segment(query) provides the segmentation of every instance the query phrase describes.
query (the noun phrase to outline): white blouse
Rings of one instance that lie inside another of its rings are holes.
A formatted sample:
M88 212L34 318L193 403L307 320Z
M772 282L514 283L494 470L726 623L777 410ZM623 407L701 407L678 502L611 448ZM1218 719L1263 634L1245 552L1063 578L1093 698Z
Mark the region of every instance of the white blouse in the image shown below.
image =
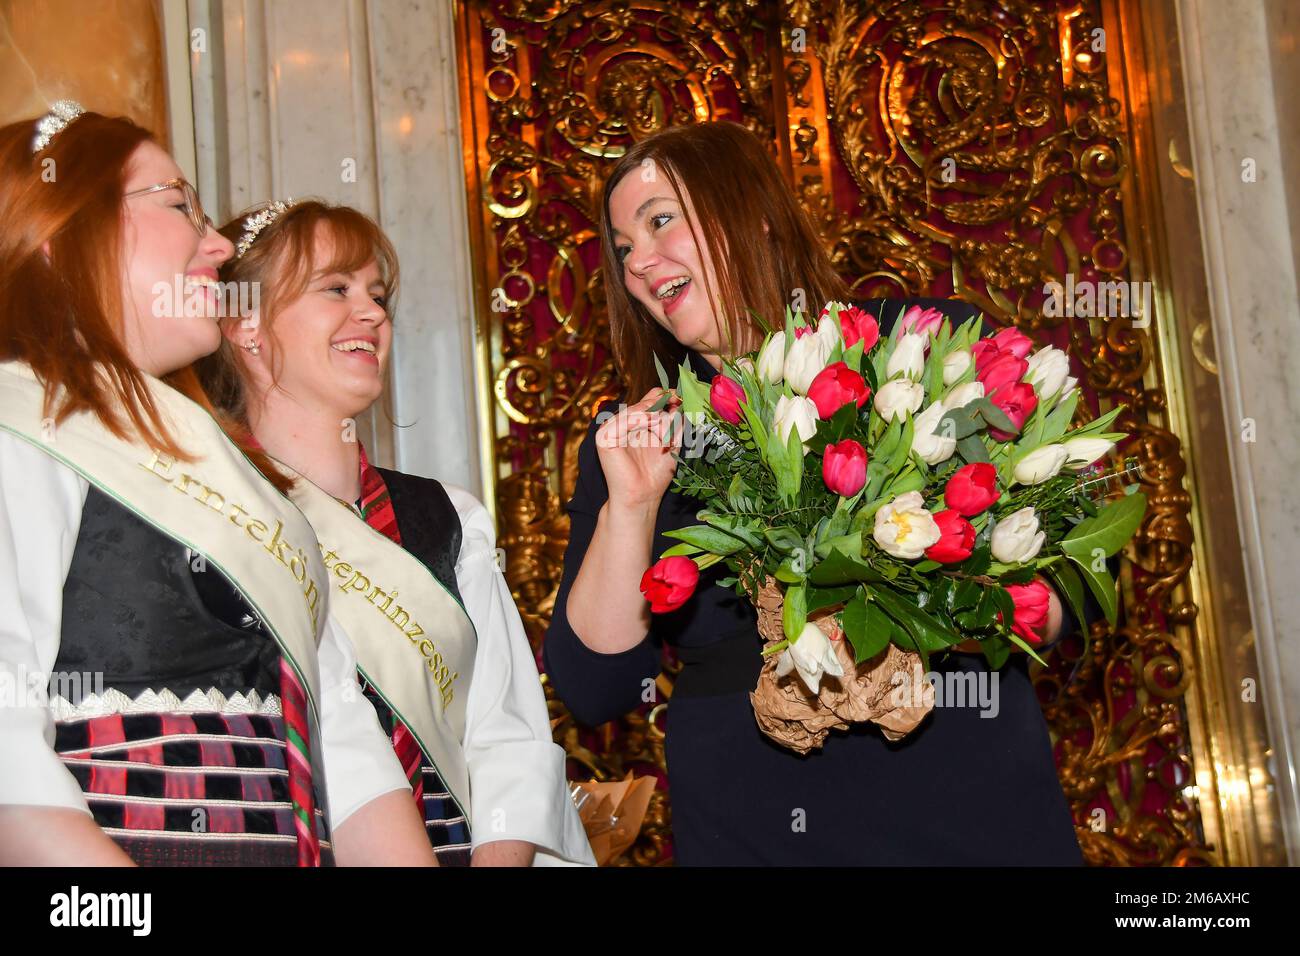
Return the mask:
M523 840L539 846L536 863L595 863L569 794L562 750L551 739L543 695L519 616L495 562L494 533L485 509L468 492L448 487L465 531L457 572L458 587L480 637L467 707L466 752L471 781L473 847L495 840ZM59 652L64 585L76 545L88 482L49 455L8 433L0 432L0 804L60 807L91 813L79 785L54 750L55 726L45 689ZM323 795L333 829L372 799L410 786L368 700L358 690L354 645L336 621L328 616L319 649Z
M574 805L565 772L565 752L553 740L543 692L535 660L496 553L494 523L483 505L467 490L443 484L462 524L462 545L456 568L457 587L477 633L478 642L467 704L465 752L469 773L473 848L498 840L520 840L538 846L534 865L595 864L590 844Z
M60 807L91 813L78 783L54 750L55 725L45 688L59 654L64 585L78 538L81 515L89 485L85 479L41 450L8 433L0 434L0 804ZM322 787L331 827L336 828L360 807L386 793L410 787L370 702L357 689L355 651L345 632L328 616L319 647Z

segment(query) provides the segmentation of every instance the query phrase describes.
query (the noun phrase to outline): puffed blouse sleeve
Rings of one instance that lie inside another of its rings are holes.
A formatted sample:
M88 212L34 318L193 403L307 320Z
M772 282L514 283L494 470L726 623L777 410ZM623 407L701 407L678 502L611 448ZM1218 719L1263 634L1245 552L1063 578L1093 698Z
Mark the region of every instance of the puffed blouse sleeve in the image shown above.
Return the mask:
M55 725L47 697L49 680L59 653L64 586L76 545L88 483L68 467L19 438L0 431L0 804L67 808L91 814L79 784L54 751Z
M491 517L481 503L465 489L443 485L462 522L462 544L456 567L457 586L477 636L474 670L468 697L464 748L470 779L473 848L501 839L529 842L537 848L534 865L595 865L591 847L571 797L565 771L565 752L552 739L550 723L536 662L499 560Z
M330 826L335 830L354 813L371 801L387 793L400 790L410 793L410 784L372 705L362 691L359 683L355 648L348 634L332 615L327 616L318 651L321 686L319 707L320 715L321 762L324 768L324 791Z

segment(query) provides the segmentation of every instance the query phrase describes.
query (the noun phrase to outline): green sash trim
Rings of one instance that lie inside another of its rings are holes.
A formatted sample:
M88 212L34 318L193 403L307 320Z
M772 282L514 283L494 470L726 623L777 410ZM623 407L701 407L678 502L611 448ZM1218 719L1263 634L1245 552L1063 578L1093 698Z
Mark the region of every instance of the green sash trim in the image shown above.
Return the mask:
M314 526L334 592L330 597L330 613L343 625L355 647L360 670L400 720L406 724L439 773L462 812L469 819L469 781L464 749L467 699L478 645L474 626L463 606L419 559L362 520L353 509L300 476L290 496Z

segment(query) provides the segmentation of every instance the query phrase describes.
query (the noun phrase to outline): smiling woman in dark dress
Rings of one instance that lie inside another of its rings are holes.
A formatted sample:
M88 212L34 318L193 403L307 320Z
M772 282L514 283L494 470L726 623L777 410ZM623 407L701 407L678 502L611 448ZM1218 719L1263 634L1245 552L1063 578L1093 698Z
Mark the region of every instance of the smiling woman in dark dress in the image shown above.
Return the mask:
M848 297L816 235L760 141L738 125L722 122L667 130L632 147L610 176L605 191L602 235L612 343L630 397L644 395L623 414L597 416L580 451L564 573L544 647L547 669L557 691L579 722L596 725L634 709L660 670L663 644L671 644L684 664L672 696L666 745L676 858L685 865L1076 865L1082 862L1070 814L1056 775L1048 732L1021 654L993 675L981 654L959 653L931 661L932 670L970 672L994 691L984 706L939 707L905 740L890 744L872 727L829 736L821 752L801 757L770 742L756 725L749 698L762 664L755 611L748 601L715 584L720 568L706 570L693 597L680 610L652 618L639 586L643 571L662 550L676 543L663 533L694 523L699 502L668 490L675 470L664 412L652 412L655 353L670 370L687 358L703 381L717 374L717 352L736 355L756 347L762 334L743 316L779 317L792 297L802 296L809 309ZM1053 593L1046 638L1050 641L1075 626ZM878 299L866 305L886 332L905 302ZM931 302L958 323L975 313L964 302ZM642 430L661 439L629 438Z

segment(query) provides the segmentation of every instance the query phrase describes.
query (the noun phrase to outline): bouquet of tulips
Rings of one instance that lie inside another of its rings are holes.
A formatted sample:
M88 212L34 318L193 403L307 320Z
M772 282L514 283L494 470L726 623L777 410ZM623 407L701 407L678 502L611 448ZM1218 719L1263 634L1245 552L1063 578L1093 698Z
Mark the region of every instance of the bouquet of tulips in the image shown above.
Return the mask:
M683 363L675 390L683 417L674 489L701 501L697 524L668 533L679 542L646 572L641 587L655 612L672 612L691 597L703 569L722 562L730 573L718 583L750 597L757 608L766 661L753 697L758 724L774 739L801 752L819 746L828 729L871 720L895 740L915 727L929 709L924 699L899 702L898 676L929 665L929 655L961 645L981 650L992 668L1000 668L1015 647L1034 657L1046 626L1050 580L1081 622L1087 587L1114 624L1117 609L1116 586L1105 561L1132 537L1145 511L1145 497L1134 491L1099 505L1080 485L1125 434L1108 430L1122 406L1078 428L1072 427L1079 395L1064 352L1051 346L1033 350L1031 340L1013 327L981 338L979 318L957 326L934 309L909 308L882 339L876 318L858 308L830 302L816 320L787 309L784 329L768 332L759 351L726 362L708 387Z

